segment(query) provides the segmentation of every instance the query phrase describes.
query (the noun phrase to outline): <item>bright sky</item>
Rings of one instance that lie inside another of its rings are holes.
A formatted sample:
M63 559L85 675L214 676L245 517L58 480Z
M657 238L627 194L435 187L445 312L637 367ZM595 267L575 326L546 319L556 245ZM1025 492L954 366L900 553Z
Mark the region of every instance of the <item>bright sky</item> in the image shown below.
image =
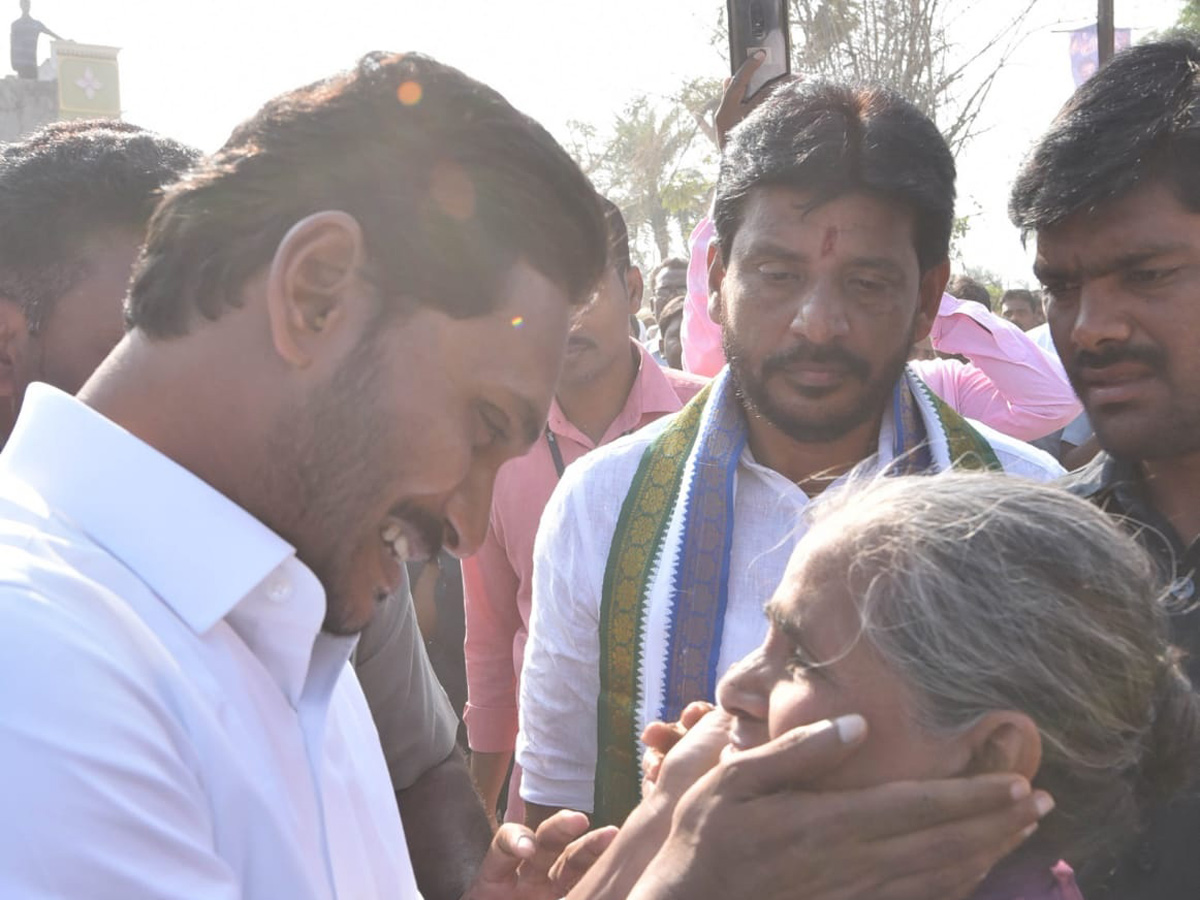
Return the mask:
M360 54L373 49L423 50L494 86L562 139L571 118L603 126L636 93L669 96L685 78L726 73L725 50L711 42L721 0L433 0L341 0L333 3L310 0L209 0L202 4L169 0L33 0L32 14L66 39L119 46L124 118L210 151L218 147L231 129L273 95L349 66ZM1008 187L1022 157L1072 91L1066 34L1055 30L1083 26L1095 17L1096 0L1043 0L1032 31L998 79L983 118L987 130L959 156L959 214L972 214L970 231L962 246L965 262L997 271L1013 284L1029 282L1029 259L1005 214ZM1134 40L1173 21L1181 0L1115 0L1117 26L1134 28ZM966 46L972 36L991 32L1025 3L1020 0L986 0L957 25L951 39ZM19 15L17 0L10 0L10 18Z

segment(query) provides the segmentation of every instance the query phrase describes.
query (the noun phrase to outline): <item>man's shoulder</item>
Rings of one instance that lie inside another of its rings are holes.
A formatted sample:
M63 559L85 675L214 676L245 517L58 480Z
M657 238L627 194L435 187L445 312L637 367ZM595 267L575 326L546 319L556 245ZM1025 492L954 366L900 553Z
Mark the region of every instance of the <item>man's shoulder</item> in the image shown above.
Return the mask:
M698 375L671 368L663 368L663 372L679 400L686 404L709 383L709 379Z
M1071 493L1084 499L1092 500L1107 492L1118 482L1127 479L1128 474L1123 472L1116 460L1104 451L1100 451L1090 461L1079 468L1067 473L1059 479L1059 485Z
M672 413L654 421L635 431L585 454L568 467L556 493L581 491L590 494L601 492L610 492L615 486L623 484L622 494L627 490L647 449L675 419L678 414Z
M1002 433L976 420L969 420L971 425L979 432L991 447L1004 471L1009 474L1021 476L1040 481L1049 481L1060 477L1066 472L1053 456L1026 442Z
M675 420L675 413L655 421L632 433L587 453L569 466L554 491L542 516L538 531L538 544L548 541L605 541L610 539L639 466L647 450L654 441Z

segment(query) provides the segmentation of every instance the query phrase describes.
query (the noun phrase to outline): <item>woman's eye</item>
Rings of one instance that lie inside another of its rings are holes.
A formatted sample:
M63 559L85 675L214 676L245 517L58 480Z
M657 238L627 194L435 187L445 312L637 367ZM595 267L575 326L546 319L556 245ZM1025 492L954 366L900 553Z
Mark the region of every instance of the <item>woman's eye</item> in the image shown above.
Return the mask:
M795 650L788 655L787 662L787 667L789 671L801 673L807 673L813 670L815 666L807 657L804 653L798 650Z

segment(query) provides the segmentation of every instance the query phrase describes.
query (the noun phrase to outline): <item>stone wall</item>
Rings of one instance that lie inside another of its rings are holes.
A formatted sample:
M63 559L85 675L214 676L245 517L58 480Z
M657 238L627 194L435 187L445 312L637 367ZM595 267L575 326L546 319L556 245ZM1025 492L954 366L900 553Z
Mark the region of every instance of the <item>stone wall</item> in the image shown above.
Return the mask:
M16 140L35 129L58 119L58 85L56 81L33 81L10 76L0 80L0 142Z

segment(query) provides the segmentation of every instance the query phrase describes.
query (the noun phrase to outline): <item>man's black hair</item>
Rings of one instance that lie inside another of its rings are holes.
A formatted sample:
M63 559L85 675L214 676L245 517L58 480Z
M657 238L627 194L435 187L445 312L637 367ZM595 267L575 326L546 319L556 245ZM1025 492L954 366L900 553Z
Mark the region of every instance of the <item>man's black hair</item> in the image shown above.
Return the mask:
M125 122L110 120L79 120L50 124L20 141L0 146L0 296L21 306L32 334L43 325L57 300L87 274L80 256L88 239L107 230L126 230L142 235L165 186L175 181L200 156L195 150Z
M1090 211L1147 182L1162 181L1169 185L1184 208L1200 213L1200 49L1195 37L1181 36L1172 39L1143 44L1118 54L1075 92L1027 158L1013 186L1009 207L1010 218L1024 235L1059 223L1079 211Z
M781 86L731 132L722 157L715 197L713 219L724 258L729 261L734 237L742 222L744 206L753 188L778 185L807 193L814 207L851 193L864 193L908 209L914 217L915 248L922 273L947 259L954 216L956 166L952 154L933 122L899 94L881 87L859 87L822 82L803 81Z
M664 332L671 320L677 317L682 317L686 301L686 295L680 295L672 298L663 305L661 312L657 318L660 334Z
M681 269L686 271L689 265L688 260L678 257L670 257L661 261L654 269L651 274L651 279L655 278L660 272L669 269Z
M607 245L605 224L597 195L577 165L543 127L517 111L495 91L424 55L374 53L362 57L355 69L279 96L236 130L224 146L169 192L155 215L134 278L127 310L128 324L158 338L180 335L199 319L213 320L240 303L243 284L271 260L281 240L295 223L321 210L342 210L355 218L364 231L368 258L367 274L384 297L431 306L459 319L488 313L497 305L505 274L521 258L565 290L576 303L585 300L605 267Z
M959 300L970 300L981 304L990 311L992 307L991 297L986 287L976 280L966 275L960 274L951 277L946 287L946 292Z
M622 277L630 268L632 264L630 255L627 223L619 207L605 196L600 198L604 214L607 232L608 260Z
M1016 300L1027 304L1031 312L1035 314L1040 314L1042 310L1040 298L1032 290L1018 288L1004 291L1000 298L1001 306L1004 302Z

